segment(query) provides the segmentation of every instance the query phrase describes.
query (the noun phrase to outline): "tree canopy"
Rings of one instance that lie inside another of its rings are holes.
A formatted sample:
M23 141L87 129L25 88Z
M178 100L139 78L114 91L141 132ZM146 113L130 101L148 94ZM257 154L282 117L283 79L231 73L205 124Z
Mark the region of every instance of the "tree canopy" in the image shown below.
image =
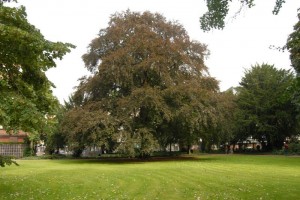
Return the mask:
M0 124L7 130L21 130L30 132L32 137L35 133L47 130L51 124L51 120L58 103L57 99L52 95L52 89L54 86L48 79L44 73L49 69L56 66L55 60L60 59L75 46L68 43L54 42L45 39L38 29L28 22L26 12L24 7L6 7L1 0L0 7L0 97Z
M228 14L230 8L229 4L233 1L231 0L206 0L206 2L208 10L204 15L200 17L200 25L201 29L205 31L209 31L212 29L223 29L225 26L225 18ZM255 0L237 0L239 1L241 5L240 4L241 9L244 7L252 8L255 4ZM273 0L275 1L275 5L273 10L273 14L277 15L279 12L282 6L285 2L285 0Z
M294 30L289 36L285 48L289 51L290 55L291 64L295 71L297 75L296 77L297 79L296 83L294 86L294 96L293 98L294 102L297 106L298 111L300 111L300 7L298 10L298 21L294 26ZM298 120L300 116L298 114Z
M237 115L237 124L240 129L239 131L243 133L244 137L252 136L260 141L267 141L268 148L281 148L286 137L293 135L296 131L297 124L296 117L297 113L295 104L292 102L293 94L292 86L293 86L295 79L294 75L290 71L284 70L278 70L272 65L263 64L254 66L249 70L247 70L240 84L237 94L238 98L237 102L239 107L239 112ZM266 143L264 143L264 147L266 147Z
M293 69L294 68L298 75L300 74L300 7L298 10L298 21L294 26L294 31L290 34L288 38L286 47L287 49L290 53L290 58Z
M83 57L86 67L94 74L90 77L84 77L81 81L68 106L70 109L63 125L67 134L71 134L70 138L76 138L74 134L92 138L92 140L82 138L69 141L74 144L83 141L83 145L87 145L105 138L101 144L115 144L114 149L132 153L137 152L141 156L149 154L157 144L164 148L167 144L177 142L188 147L202 136L204 137L206 132L216 127L218 111L215 107L217 100L215 96L219 90L217 81L210 76L204 62L205 56L209 54L206 46L200 42L191 40L183 26L175 22L168 21L161 15L148 12L142 13L127 11L112 15L107 28L99 30L99 36L92 41L87 52ZM75 131L68 131L76 120L78 126Z

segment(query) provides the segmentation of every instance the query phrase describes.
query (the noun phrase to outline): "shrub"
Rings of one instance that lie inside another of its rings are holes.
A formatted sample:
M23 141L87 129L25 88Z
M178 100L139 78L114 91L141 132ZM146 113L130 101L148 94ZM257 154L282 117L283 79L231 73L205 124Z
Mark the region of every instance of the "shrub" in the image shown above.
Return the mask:
M84 147L73 147L73 152L72 156L76 158L82 157L81 156L81 155L84 149Z
M300 143L290 143L289 146L288 152L292 154L296 154L300 155Z

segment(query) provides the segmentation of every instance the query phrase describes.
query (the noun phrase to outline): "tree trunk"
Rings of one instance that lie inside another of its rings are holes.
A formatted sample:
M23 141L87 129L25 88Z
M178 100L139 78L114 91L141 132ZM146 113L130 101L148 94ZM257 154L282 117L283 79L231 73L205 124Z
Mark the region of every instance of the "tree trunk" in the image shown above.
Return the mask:
M206 151L206 141L204 140L202 140L201 147L201 151L204 152Z
M34 156L35 154L35 145L33 141L30 141L30 152L31 156Z

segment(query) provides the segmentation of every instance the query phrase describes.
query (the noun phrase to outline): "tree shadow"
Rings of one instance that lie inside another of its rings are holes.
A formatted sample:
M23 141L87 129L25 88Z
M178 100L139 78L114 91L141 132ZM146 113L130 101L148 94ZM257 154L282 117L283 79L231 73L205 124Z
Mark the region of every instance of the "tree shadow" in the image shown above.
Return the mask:
M85 158L71 159L55 160L57 161L61 164L140 164L164 162L209 162L214 161L220 159L216 157L212 157L190 156L172 156L168 157L164 156L165 157L152 157L144 159L136 158L100 158Z

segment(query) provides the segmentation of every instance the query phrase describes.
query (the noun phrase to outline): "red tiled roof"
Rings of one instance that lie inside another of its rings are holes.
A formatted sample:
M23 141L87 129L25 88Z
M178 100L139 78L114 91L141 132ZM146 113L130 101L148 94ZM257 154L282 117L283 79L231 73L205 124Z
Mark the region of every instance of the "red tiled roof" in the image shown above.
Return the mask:
M4 130L2 129L0 129L0 143L12 143L10 142L17 143L23 143L25 138L28 134L27 133L23 131L19 131L18 133L12 133L14 132L8 133Z
M0 129L0 136L3 135L4 136L11 135L26 136L27 134L27 133L23 131L19 131L17 134L12 132L8 133L4 130L2 129Z

